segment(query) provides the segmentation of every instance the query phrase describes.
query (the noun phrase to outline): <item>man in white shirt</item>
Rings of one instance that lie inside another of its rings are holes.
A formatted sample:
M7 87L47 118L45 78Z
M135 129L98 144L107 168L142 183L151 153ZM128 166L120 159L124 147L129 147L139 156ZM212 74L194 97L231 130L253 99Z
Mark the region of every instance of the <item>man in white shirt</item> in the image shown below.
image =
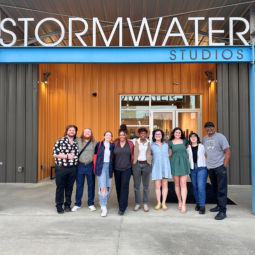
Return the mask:
M134 187L135 197L135 202L136 204L134 208L134 211L138 211L140 208L141 201L140 190L141 181L142 179L143 185L143 199L144 211L147 212L149 211L148 205L149 201L149 186L151 170L152 170L151 166L150 143L149 139L146 139L149 137L150 133L150 129L144 126L142 126L136 129L136 136L140 137L137 140L136 138L132 140L134 144L134 158L132 170L133 170Z

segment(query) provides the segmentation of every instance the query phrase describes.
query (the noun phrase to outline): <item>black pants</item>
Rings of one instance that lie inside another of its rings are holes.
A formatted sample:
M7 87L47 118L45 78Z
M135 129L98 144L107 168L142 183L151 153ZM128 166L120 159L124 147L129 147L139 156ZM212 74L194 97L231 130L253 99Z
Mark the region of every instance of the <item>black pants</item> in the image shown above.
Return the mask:
M115 170L114 172L115 174L115 181L117 197L119 205L119 210L124 212L126 209L128 204L129 188L129 184L132 171L132 168L130 168L124 171Z
M219 167L216 167L218 168L208 170L209 175L213 189L213 191L217 199L217 203L220 209L220 212L224 212L225 213L227 209L226 210L227 200L227 183L228 185L227 176L227 170L225 166L223 165Z
M56 191L56 198L55 196L56 207L62 207L62 206L64 202L64 192L65 194L65 205L71 205L71 197L73 189L73 187L76 177L77 167L75 166L69 167L55 166L56 186L57 186Z

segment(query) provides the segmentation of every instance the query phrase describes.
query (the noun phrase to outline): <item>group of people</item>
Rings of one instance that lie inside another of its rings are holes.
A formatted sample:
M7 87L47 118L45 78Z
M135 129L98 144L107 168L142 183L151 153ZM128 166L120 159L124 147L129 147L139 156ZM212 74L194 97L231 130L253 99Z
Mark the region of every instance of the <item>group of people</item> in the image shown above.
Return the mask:
M230 151L228 141L224 135L216 133L212 122L207 122L204 127L208 135L204 137L201 144L198 134L192 132L189 136L189 140L185 138L183 131L178 127L172 130L170 140L164 140L164 132L160 129L153 130L152 140L149 139L150 131L148 127L141 126L136 129L136 138L132 140L127 139L128 131L126 125L122 124L118 132L118 138L114 140L111 131L105 131L104 140L99 142L95 140L91 129L87 128L83 131L80 137L76 137L77 127L73 125L67 126L63 137L56 141L53 150L53 155L55 159L56 191L56 207L58 213L76 211L81 208L84 185L86 176L88 191L88 206L91 211L95 211L94 201L95 195L95 177L97 175L99 200L102 212L101 216L107 216L107 204L113 176L114 174L117 197L119 208L118 214L123 216L128 205L130 175L133 175L135 199L134 211L139 211L142 202L140 192L141 181L143 186L143 211L149 212L149 187L150 179L154 180L157 203L155 210L167 210L166 202L168 191L168 179L173 176L176 195L178 199L178 208L181 213L186 213L187 183L187 177L190 176L196 201L195 210L201 214L205 214L206 185L208 173L210 178L214 193L217 199L217 206L209 211L218 212L215 219L220 220L226 218L227 190L227 173L226 168L230 158ZM76 181L75 205L71 209L71 197L75 179Z

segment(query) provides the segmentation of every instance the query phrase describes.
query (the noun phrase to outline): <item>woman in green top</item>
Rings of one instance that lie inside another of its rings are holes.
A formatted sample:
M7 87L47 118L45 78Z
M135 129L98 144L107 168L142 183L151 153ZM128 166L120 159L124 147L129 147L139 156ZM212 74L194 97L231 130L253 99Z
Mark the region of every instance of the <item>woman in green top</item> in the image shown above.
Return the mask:
M186 209L187 187L187 177L190 173L189 161L188 160L186 152L186 145L188 144L188 140L185 137L183 132L181 128L176 127L176 128L172 130L171 135L169 142L169 146L171 159L170 158L171 171L174 179L175 187L175 191L178 198L178 209L180 209L182 213L186 213Z

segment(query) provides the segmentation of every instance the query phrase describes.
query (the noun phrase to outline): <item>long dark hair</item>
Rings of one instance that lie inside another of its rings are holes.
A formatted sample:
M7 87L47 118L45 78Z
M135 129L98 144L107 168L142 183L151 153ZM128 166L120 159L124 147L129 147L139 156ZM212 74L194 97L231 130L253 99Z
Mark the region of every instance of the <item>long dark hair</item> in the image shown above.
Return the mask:
M191 139L190 141L191 136L195 135L197 138L197 144L201 143L200 139L197 133L190 133L189 138L189 144L191 145L192 144Z
M171 133L170 140L171 140L175 139L174 134L177 130L180 130L181 132L181 139L185 139L185 136L181 128L177 127L173 129Z
M153 142L156 142L155 135L155 133L159 131L159 133L160 131L162 136L161 141L163 144L164 140L164 133L161 129L157 129L155 130L154 130L152 134L152 138Z

